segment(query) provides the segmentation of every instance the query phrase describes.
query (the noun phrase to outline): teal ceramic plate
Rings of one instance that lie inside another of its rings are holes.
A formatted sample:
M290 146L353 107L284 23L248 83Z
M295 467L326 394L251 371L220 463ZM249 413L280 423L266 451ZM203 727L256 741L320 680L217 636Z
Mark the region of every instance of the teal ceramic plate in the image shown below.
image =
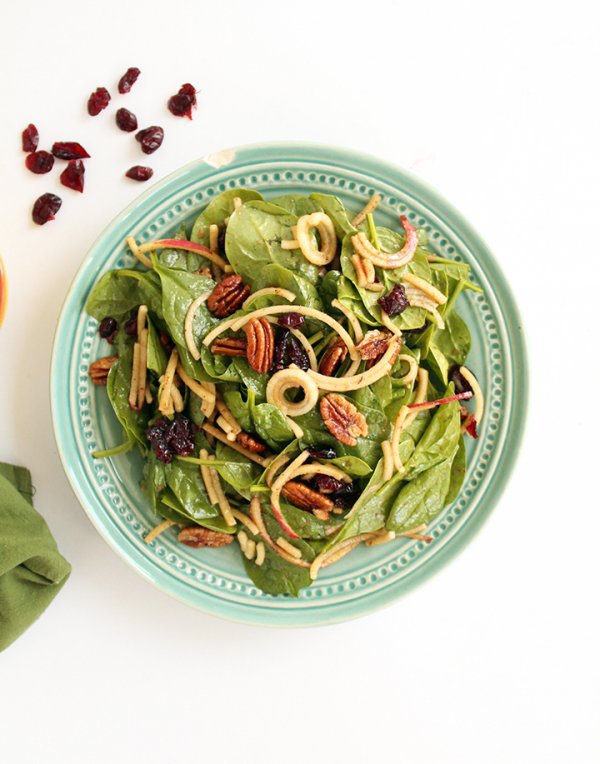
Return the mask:
M87 255L66 298L55 339L51 376L51 393L55 434L65 471L85 511L107 542L144 577L166 592L209 613L242 622L273 626L302 626L326 624L360 616L388 604L438 570L471 539L498 500L514 462L523 430L527 380L524 344L518 312L504 277L485 244L456 210L414 176L379 159L336 148L299 144L278 144L243 147L208 156L189 165L162 181L126 209L103 233ZM322 572L320 578L298 598L265 596L246 576L236 549L196 550L177 544L173 528L147 546L142 539L156 522L140 489L141 461L130 453L106 460L93 460L92 452L120 442L121 434L103 389L94 388L88 377L89 363L110 351L97 334L97 324L83 312L87 296L98 278L109 269L134 265L123 241L131 233L141 242L167 237L184 221L189 222L218 192L235 187L257 188L267 197L288 193L322 191L336 194L357 211L375 190L384 198L376 216L383 225L398 225L398 216L406 213L415 224L428 230L432 248L443 257L466 260L485 295L462 295L461 311L473 335L473 350L468 363L479 377L487 402L479 440L468 443L468 470L461 495L431 525L432 543L404 540L368 549L360 549Z

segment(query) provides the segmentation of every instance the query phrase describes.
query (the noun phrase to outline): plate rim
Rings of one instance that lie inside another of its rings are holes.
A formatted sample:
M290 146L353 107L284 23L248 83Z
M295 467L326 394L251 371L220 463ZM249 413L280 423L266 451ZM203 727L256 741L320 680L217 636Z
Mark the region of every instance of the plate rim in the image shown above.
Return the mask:
M422 566L401 581L348 602L329 603L326 608L307 608L302 611L287 611L283 609L261 609L251 604L231 603L206 592L199 592L192 586L160 570L131 545L119 543L118 534L101 520L97 513L90 507L75 474L70 468L60 430L58 367L58 343L72 297L98 246L114 227L177 179L199 166L218 171L207 159L221 152L212 152L189 162L169 174L137 197L114 217L102 230L91 245L76 271L66 292L56 325L52 346L50 370L50 396L53 432L63 470L73 491L89 520L107 544L139 574L163 592L194 608L223 619L248 625L282 628L317 627L363 617L392 603L427 581L456 557L477 535L502 497L513 471L523 439L527 415L529 391L529 377L526 336L520 312L509 284L489 246L465 216L434 188L411 171L377 156L342 146L333 146L317 142L276 141L247 144L222 150L232 152L235 160L261 152L268 153L274 149L291 152L315 152L327 155L329 162L346 161L368 173L375 167L402 178L431 204L440 219L459 231L462 238L484 263L502 308L509 306L511 315L504 315L509 342L505 351L510 355L513 369L519 376L519 384L513 385L512 402L518 415L516 423L511 426L501 447L510 446L501 463L502 472L492 477L488 493L467 524Z

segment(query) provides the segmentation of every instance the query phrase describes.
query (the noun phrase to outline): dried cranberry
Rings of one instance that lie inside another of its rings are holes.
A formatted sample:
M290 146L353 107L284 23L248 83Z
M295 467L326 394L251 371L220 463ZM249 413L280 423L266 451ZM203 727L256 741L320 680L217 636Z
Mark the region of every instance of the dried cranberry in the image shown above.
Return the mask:
M307 450L314 458L321 459L332 459L337 457L337 453L334 448L330 447L312 447Z
M285 327L292 328L298 328L304 325L304 316L295 312L291 312L281 315L278 320L278 324Z
M153 174L153 169L149 167L137 165L132 167L127 171L125 175L129 178L138 181L145 181L151 178Z
M175 453L181 456L187 456L194 452L195 441L194 437L196 430L196 426L188 418L181 416L173 421L170 426L167 437L168 444Z
M35 152L39 143L39 134L35 125L31 123L22 131L22 147L24 152Z
M150 154L155 152L162 144L164 137L164 132L162 128L158 126L152 126L139 131L135 136L137 141L140 142L142 150L145 154Z
M159 339L161 346L170 354L175 347L175 346L168 334L161 332Z
M96 116L107 107L111 99L111 97L107 89L103 87L99 87L89 96L87 107L89 116Z
M449 381L454 382L455 391L456 393L473 392L472 387L460 371L460 367L458 364L453 366L449 369L448 376Z
M289 329L283 329L277 332L274 351L273 366L274 371L280 371L287 367L286 359L287 345L291 333Z
M52 149L52 153L55 157L68 160L75 159L89 158L90 156L84 148L78 142L54 142Z
M314 479L314 483L316 487L321 493L326 494L336 493L345 488L346 482L331 477L333 476L317 474Z
M186 83L179 90L177 94L170 97L168 103L168 109L173 115L181 117L186 116L192 120L192 110L197 106L196 91L192 84Z
M85 168L82 160L79 159L75 160L70 160L67 166L60 176L61 184L78 192L83 192L84 188L84 178Z
M54 220L55 216L62 204L60 197L50 193L45 193L37 199L33 206L32 215L33 222L39 225L43 225L49 221Z
M137 337L137 315L127 320L123 327L126 334L131 337Z
M27 168L32 172L36 174L44 174L50 172L54 164L54 157L49 152L41 150L30 153L26 158L25 163Z
M385 313L392 317L396 316L402 313L405 309L409 307L409 302L406 296L404 288L401 284L396 284L386 296L379 298L377 302Z
M108 316L103 319L100 324L98 330L99 335L104 339L108 340L111 344L114 340L116 333L118 329L118 324L115 318Z
M167 439L170 424L169 420L163 418L146 428L146 437L150 443L157 458L164 463L171 463L174 454Z
M355 501L357 497L358 491L357 487L355 487L354 483L344 483L343 487L338 491L337 491L330 496L333 500L336 507L346 508L352 505Z
M414 335L419 335L423 333L428 327L428 325L426 321L422 326L414 329L408 330L406 330L405 334Z
M310 367L310 362L307 353L296 338L292 334L288 340L287 348L290 360L290 363L293 363L303 371L307 371Z
M226 237L226 230L227 230L226 226L222 226L219 230L218 239L218 251L222 254L226 253L225 245Z
M140 70L136 67L128 68L124 75L120 78L118 86L118 90L120 94L125 94L129 92L137 80L140 74Z
M118 109L115 116L117 126L122 130L126 132L132 132L138 128L138 124L137 117L129 110L123 107Z

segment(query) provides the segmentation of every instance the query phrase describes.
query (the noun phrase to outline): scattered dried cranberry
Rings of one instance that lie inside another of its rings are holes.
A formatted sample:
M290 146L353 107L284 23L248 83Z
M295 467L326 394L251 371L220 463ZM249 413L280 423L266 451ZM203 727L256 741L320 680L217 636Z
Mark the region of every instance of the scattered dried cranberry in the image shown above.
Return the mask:
M129 110L123 107L118 109L115 116L117 126L122 130L126 132L132 132L138 128L138 124L137 117Z
M145 181L149 179L153 176L153 169L149 167L137 165L132 167L127 171L125 175L129 178L138 181Z
M101 338L106 339L111 345L114 341L115 337L118 330L118 324L115 318L109 316L104 318L99 325L98 332Z
M131 337L137 337L137 314L125 322L124 326L124 330L127 335Z
M33 222L39 225L43 225L49 221L54 220L55 216L62 204L62 200L56 195L49 193L45 193L37 199L33 206L32 215Z
M401 284L396 284L386 296L379 298L377 302L385 313L392 317L396 316L402 313L405 309L409 307L409 302L406 296L404 288Z
M120 78L118 86L118 90L120 94L124 94L129 93L132 87L137 80L140 74L140 70L136 67L128 68L124 75Z
M287 346L290 362L293 363L303 371L307 371L310 367L310 362L307 353L296 338L292 334L288 340Z
M479 435L477 431L477 423L474 416L471 414L469 414L466 421L466 431L469 435L475 439L479 439Z
M50 172L54 164L54 157L49 152L41 150L31 153L27 156L25 162L27 169L36 174L44 174Z
M90 157L86 150L77 142L54 142L52 149L52 153L55 157L68 160L75 159L81 159Z
M295 312L291 312L281 315L278 320L278 324L285 327L290 328L298 328L304 325L304 316Z
M135 136L137 141L140 142L142 150L145 154L150 154L155 152L162 144L164 137L164 130L158 126L152 126L139 131Z
M146 437L150 442L157 458L164 463L169 463L175 454L185 456L194 452L194 436L197 428L188 418L181 416L171 422L163 417L146 429Z
M460 367L458 364L453 366L449 369L448 376L449 381L454 382L455 391L456 393L473 392L472 387L460 371Z
M84 178L85 168L82 160L79 159L75 160L70 160L67 166L60 176L60 180L63 185L74 190L82 193L84 189Z
M314 458L321 459L332 459L337 457L337 453L334 448L330 447L312 447L307 450Z
M168 103L168 109L173 115L181 117L186 116L192 120L192 111L197 105L196 91L192 84L186 83L179 90L177 94L170 97Z
M277 332L274 351L273 366L274 371L280 371L287 367L286 358L287 344L291 333L289 329L283 329Z
M31 123L22 131L22 147L24 152L35 152L39 143L39 134L35 125Z
M90 116L96 116L107 107L111 99L111 97L107 89L103 87L99 87L89 97L87 106L88 112Z

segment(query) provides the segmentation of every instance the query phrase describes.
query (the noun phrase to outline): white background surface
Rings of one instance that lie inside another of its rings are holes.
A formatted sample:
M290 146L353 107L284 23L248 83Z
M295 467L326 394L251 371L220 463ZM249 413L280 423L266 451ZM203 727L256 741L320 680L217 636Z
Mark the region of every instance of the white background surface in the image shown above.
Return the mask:
M4 4L0 53L0 246L9 274L10 302L0 339L0 459L30 466L37 489L35 500L74 570L71 579L41 620L0 657L0 759L7 764L194 761L203 762L535 762L599 762L598 567L598 293L600 273L596 231L599 202L598 26L591 3L328 3L236 2L219 3L103 2L88 11L82 2ZM525 442L510 485L479 537L446 570L389 609L356 622L311 631L269 631L220 622L170 599L137 576L97 535L70 491L57 456L49 414L48 375L52 337L63 296L88 247L108 222L144 188L120 176L142 157L133 139L112 126L112 113L121 104L137 112L141 125L162 123L168 132L163 147L151 158L156 180L190 160L226 146L267 140L314 140L370 152L411 168L453 202L487 239L514 288L528 335L531 394ZM18 136L29 120L38 124L43 146L59 138L80 140L90 150L84 196L62 188L64 203L56 222L39 229L29 222L30 205L41 192L58 189L58 172L36 177L25 171ZM85 115L86 96L99 84L115 90L120 73L133 64L143 69L136 87L94 120ZM168 116L165 99L187 80L201 88L199 109L193 123Z

